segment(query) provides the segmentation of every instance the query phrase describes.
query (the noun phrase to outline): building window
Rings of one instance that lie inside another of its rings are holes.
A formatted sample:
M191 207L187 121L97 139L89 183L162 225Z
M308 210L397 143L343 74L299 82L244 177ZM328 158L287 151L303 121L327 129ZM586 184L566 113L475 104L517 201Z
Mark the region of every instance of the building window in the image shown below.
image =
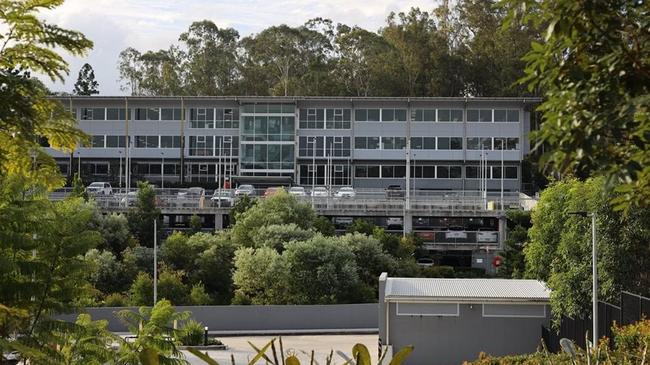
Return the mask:
M326 155L334 157L350 157L350 137L336 136L327 136L326 139Z
M356 109L355 112L355 121L379 122L380 120L380 109Z
M180 148L181 146L181 137L179 136L161 136L160 139L160 147L163 148Z
M465 178L468 179L477 179L479 176L479 167L477 166L465 166Z
M519 110L515 109L495 109L494 112L494 122L509 122L514 123L519 122Z
M462 122L463 120L463 110L461 109L438 109L437 114L438 119L436 120L439 122Z
M359 165L355 166L355 177L360 178L379 178L380 176L380 166L376 165Z
M239 124L238 111L232 108L216 108L215 111L215 128L239 128Z
M406 138L404 137L382 137L382 141L383 149L387 150L398 149L405 149L406 147Z
M189 156L214 156L214 141L213 136L189 136Z
M436 120L436 110L434 109L415 109L411 111L411 117L412 121L419 122L435 122Z
M497 317L520 318L546 318L546 306L541 304L483 304L482 313L483 317Z
M102 135L93 135L91 141L91 147L94 148L104 148L105 146L104 141L105 143L105 137Z
M215 136L215 142L216 156L238 156L239 146L239 136Z
M468 109L467 112L467 121L470 122L492 122L492 109Z
M379 137L355 137L355 148L358 149L367 149L371 150L378 149L380 148L379 143Z
M162 108L160 111L160 119L166 121L180 121L181 119L181 109L179 108Z
M406 176L406 170L405 166L397 165L396 166L390 165L382 165L381 168L381 177L384 178L405 178Z
M508 179L517 179L518 177L518 170L516 166L513 166L509 167L505 167L505 178Z
M462 175L462 166L457 166L437 165L436 168L436 178L441 179L460 179Z
M326 129L350 129L351 125L351 109L325 109L326 121Z
M126 109L124 108L107 108L106 111L106 120L118 121L122 121L126 120ZM131 114L129 111L129 116L130 118Z
M406 109L381 109L381 121L384 122L393 122L406 121Z
M138 148L158 148L159 146L159 137L157 136L135 136L135 147Z
M81 108L81 120L105 120L105 109L103 108Z
M106 148L125 148L126 146L126 136L120 136L108 135L110 136L106 136Z
M190 108L190 128L203 129L210 128L214 128L214 109L210 108Z

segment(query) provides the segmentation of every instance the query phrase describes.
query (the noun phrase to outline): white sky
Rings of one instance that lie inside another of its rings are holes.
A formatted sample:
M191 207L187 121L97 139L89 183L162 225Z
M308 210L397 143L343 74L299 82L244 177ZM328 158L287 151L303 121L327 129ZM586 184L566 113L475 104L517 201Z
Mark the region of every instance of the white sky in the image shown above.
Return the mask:
M86 57L65 56L70 65L70 74L65 83L54 83L45 77L40 78L54 91L72 91L80 67L87 61L93 66L101 95L122 95L119 86L117 66L117 58L120 51L130 46L142 51L164 49L176 41L181 32L185 31L193 21L209 19L220 27L232 27L238 30L241 37L256 33L271 25L287 24L293 26L300 25L309 19L319 17L332 19L336 23L355 24L374 32L385 23L386 16L392 11L407 11L411 6L430 11L439 3L435 0L293 0L166 0L67 0L62 6L41 15L48 21L62 27L80 31L95 43L94 48Z

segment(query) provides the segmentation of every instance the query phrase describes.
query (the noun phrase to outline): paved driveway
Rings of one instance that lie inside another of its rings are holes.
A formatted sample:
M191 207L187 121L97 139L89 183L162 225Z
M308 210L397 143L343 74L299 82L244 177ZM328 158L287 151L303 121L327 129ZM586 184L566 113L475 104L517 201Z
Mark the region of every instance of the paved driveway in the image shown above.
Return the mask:
M373 359L373 364L377 359L377 350L378 336L374 335L326 335L282 336L285 353L294 353L301 360L301 364L309 365L311 351L313 350L316 363L323 365L331 350L334 350L334 364L341 364L345 362L335 351L339 350L349 355L354 344L361 343L367 346ZM207 351L209 355L221 365L231 365L231 354L235 357L235 365L245 365L257 354L246 341L249 341L260 349L274 337L270 336L245 336L243 337L224 337L219 339L230 348L220 351ZM191 364L197 364L206 365L200 359L184 351L187 359ZM267 354L272 360L272 351L268 350ZM266 364L264 359L257 364ZM276 349L280 350L276 340Z

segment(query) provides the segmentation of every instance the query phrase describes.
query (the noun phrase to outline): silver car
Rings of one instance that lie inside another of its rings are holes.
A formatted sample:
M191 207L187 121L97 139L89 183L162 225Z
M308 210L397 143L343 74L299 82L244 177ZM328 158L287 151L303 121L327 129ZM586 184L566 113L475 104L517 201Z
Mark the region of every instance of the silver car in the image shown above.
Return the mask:
M354 188L350 187L342 187L338 189L339 190L335 193L335 197L340 198L354 198L356 195Z
M112 188L110 184L111 183L103 182L93 182L86 188L86 192L93 195L111 195L112 193Z
M296 186L289 188L288 192L290 195L298 197L304 197L307 195L304 187Z
M218 190L215 190L211 198L213 204L211 205L216 206L229 207L233 205L233 192L229 190L221 190L221 191L217 189Z
M255 191L254 187L251 185L240 185L235 191L235 196L237 197L245 195L249 196L253 196Z
M330 193L328 189L325 187L320 186L318 187L314 187L314 188L311 193L311 196L316 197L329 197Z

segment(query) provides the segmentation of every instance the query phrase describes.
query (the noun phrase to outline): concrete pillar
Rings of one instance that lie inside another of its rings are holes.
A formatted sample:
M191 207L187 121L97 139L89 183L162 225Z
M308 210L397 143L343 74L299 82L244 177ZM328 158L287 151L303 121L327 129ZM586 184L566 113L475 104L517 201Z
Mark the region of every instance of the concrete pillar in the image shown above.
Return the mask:
M499 250L503 250L505 246L504 247L504 243L506 239L507 233L506 235L507 229L507 219L505 215L503 215L499 217L498 226L499 231L498 232L498 236Z
M405 212L403 219L403 226L404 234L407 234L412 233L413 229L413 217L412 213L408 212Z
M379 278L378 293L379 295L378 302L379 300L378 307L379 308L378 313L379 318L378 324L379 350L381 350L381 346L386 344L386 303L384 302L385 296L385 289L388 276L386 272L383 272Z
M223 229L223 214L221 213L216 213L215 216L215 231L218 231Z

